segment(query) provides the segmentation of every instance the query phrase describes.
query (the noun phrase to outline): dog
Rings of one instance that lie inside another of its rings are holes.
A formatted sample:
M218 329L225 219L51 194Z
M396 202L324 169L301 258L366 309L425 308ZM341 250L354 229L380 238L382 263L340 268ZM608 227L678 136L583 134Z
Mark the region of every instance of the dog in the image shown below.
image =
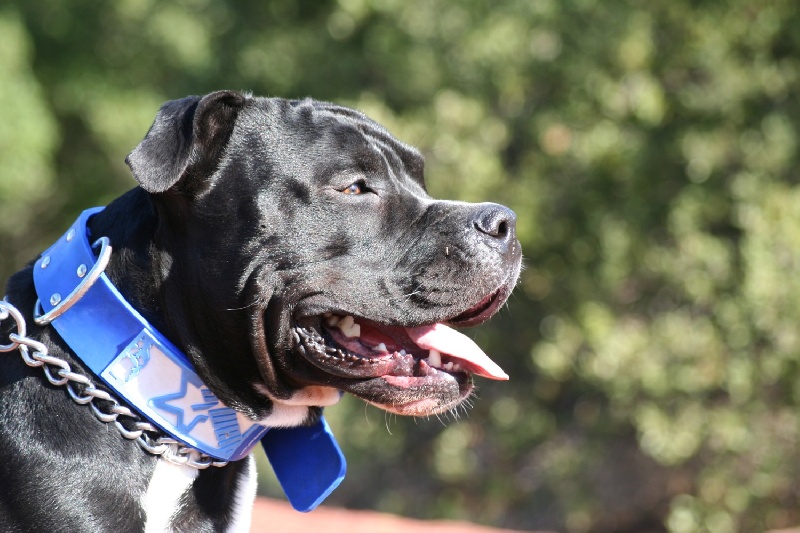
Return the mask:
M319 422L322 408L334 404L347 392L375 406L400 415L427 416L452 410L471 394L474 375L507 380L506 374L469 339L452 328L482 324L504 305L519 277L521 258L513 211L498 204L433 200L426 192L422 154L358 111L320 101L255 97L230 90L165 102L145 137L125 159L138 185L102 209L84 216L87 236L106 237L109 249L103 273L127 304L167 340L143 355L158 333L130 340L108 376L93 369L59 330L42 317L75 295L42 294L34 277L51 272L50 251L12 276L7 284L5 308L0 308L0 376L0 531L247 531L256 484L252 456L201 469L166 460L120 432L157 431L113 395L112 378L124 384L137 377L170 342L183 353L204 394L191 409L223 404L235 418L260 427L304 427ZM86 311L77 321L76 344L102 342L88 327L119 321L110 311ZM48 377L14 353L23 349L63 361L58 369L47 359ZM120 415L116 423L105 423L93 410ZM198 415L180 422L187 429L209 418ZM69 399L96 393L91 407ZM98 277L92 272L79 265L77 277ZM64 245L76 237L72 230L59 241ZM163 396L160 405L166 410L172 397ZM69 379L74 387L69 391L59 382Z

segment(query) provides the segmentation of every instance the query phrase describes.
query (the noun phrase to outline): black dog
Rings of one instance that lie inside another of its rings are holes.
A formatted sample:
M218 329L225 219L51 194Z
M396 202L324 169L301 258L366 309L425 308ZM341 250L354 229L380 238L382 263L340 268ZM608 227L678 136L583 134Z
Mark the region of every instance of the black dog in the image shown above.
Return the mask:
M393 413L424 416L452 409L471 394L473 374L504 380L507 376L465 337L444 325L471 326L484 322L503 305L517 280L521 255L512 211L495 203L472 204L430 199L423 183L423 157L359 112L323 102L257 98L234 92L219 92L165 103L147 135L126 160L139 185L87 220L92 239L107 236L114 250L104 273L134 309L185 353L207 389L242 417L266 426L300 426L318 421L322 407L337 402L342 390ZM255 484L251 458L201 470L171 464L142 449L68 396L65 387L45 380L42 369L26 366L19 354L14 321L6 314L0 326L0 343L9 353L0 354L0 531L217 531L247 529ZM33 324L38 297L47 308L61 297L37 294L32 271L48 267L42 259L14 275L7 285L7 302L22 312L28 337L104 390L109 390L51 326ZM127 379L147 363L135 358L136 347L128 349ZM138 419L121 413L121 430L134 431ZM83 322L116 320L99 312ZM113 411L114 401L101 398L94 403ZM77 395L89 387L75 380Z

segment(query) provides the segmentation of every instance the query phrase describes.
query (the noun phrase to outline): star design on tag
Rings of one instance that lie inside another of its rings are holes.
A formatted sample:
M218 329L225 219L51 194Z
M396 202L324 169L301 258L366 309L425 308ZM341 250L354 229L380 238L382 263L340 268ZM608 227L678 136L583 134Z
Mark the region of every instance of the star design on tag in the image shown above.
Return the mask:
M189 380L186 372L182 372L180 388L177 392L153 398L148 402L154 408L175 415L177 420L175 426L178 431L189 435L196 426L209 420L208 410L220 403L209 390L197 385ZM187 409L197 414L187 413ZM187 423L186 418L193 417Z

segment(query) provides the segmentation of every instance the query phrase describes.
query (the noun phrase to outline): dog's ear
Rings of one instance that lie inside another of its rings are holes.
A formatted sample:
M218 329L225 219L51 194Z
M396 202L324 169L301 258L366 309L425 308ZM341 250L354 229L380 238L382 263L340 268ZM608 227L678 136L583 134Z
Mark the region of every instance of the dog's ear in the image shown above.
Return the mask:
M126 161L134 177L143 189L152 193L163 193L180 182L189 190L202 187L201 183L191 183L196 180L182 178L209 176L216 170L234 127L235 121L247 98L240 93L232 91L219 91L202 97L194 96L167 102L161 107L148 133L136 148L127 156Z

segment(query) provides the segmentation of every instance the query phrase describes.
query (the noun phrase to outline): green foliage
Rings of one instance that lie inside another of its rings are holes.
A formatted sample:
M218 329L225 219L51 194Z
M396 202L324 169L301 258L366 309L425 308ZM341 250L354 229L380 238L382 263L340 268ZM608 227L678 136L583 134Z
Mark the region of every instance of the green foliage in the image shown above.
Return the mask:
M331 501L425 517L461 518L502 526L577 531L756 531L799 524L800 348L800 195L797 152L800 118L800 4L787 0L600 2L593 0L459 0L220 1L196 0L123 0L115 3L16 1L0 10L0 96L0 277L4 278L45 245L81 208L105 202L134 184L121 161L145 132L161 101L220 88L243 89L266 95L313 96L359 107L400 137L426 151L429 188L435 196L506 203L516 210L527 267L506 311L473 335L513 377L508 383L482 383L473 409L446 423L390 418L349 398L327 410L352 464L348 477Z

